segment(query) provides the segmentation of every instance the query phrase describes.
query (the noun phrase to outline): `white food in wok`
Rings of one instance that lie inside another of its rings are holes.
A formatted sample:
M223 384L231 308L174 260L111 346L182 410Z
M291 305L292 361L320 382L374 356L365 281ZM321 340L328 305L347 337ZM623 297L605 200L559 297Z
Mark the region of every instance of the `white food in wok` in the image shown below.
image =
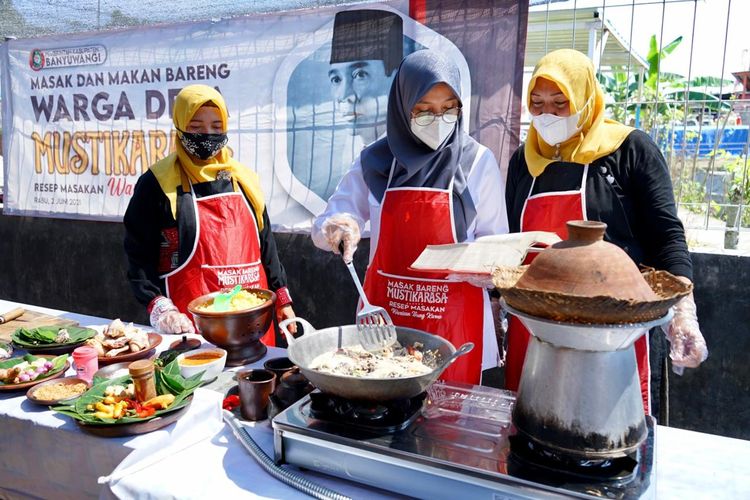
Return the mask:
M363 378L399 378L423 375L431 372L432 368L424 364L422 351L412 348L403 348L399 346L395 348L387 348L380 352L374 353L367 351L360 346L351 346L318 355L312 362L310 368L317 371L334 375L344 375Z

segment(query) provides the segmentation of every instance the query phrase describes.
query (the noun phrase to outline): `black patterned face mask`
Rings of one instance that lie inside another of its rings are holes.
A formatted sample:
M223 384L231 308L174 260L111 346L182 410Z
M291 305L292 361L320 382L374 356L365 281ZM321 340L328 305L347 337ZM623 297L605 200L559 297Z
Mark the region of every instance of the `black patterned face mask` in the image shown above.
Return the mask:
M201 160L207 160L215 156L228 142L228 137L226 133L218 134L190 133L179 130L181 143L187 152Z

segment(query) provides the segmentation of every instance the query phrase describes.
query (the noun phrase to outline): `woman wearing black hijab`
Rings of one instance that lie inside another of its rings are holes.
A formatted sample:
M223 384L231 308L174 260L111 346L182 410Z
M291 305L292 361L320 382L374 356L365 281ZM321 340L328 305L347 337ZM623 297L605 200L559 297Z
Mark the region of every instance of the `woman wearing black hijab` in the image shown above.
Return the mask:
M471 241L480 236L508 232L502 177L492 153L469 136L462 128L459 70L454 63L427 49L409 54L401 63L391 88L387 113L387 136L364 149L329 200L326 211L315 220L312 236L317 247L338 253L339 243L344 242L344 260L351 261L366 222L371 226L370 264L367 271L364 287L369 301L387 309L395 324L419 329L444 337L456 346L468 341L474 342L478 348L454 363L443 375L443 379L473 383L480 383L481 370L497 366L498 354L488 296L485 290L469 284L445 280L444 275L410 272L409 267L427 245Z

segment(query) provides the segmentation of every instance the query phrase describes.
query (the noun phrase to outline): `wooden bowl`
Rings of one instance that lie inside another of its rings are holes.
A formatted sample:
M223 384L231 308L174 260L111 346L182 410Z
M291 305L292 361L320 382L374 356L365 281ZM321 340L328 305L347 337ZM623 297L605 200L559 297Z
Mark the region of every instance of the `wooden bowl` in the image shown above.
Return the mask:
M29 400L34 403L45 406L49 406L58 404L71 402L77 399L89 389L90 385L86 380L75 377L67 377L65 378L59 378L45 381L32 387L27 391L26 395ZM68 385L83 384L87 387L83 391L76 395L54 399L42 399L37 396L41 389L56 384Z
M149 346L140 351L124 353L113 357L102 356L98 356L98 364L101 366L123 362L128 362L151 357L154 355L156 347L162 342L162 337L159 333L148 332Z
M236 311L230 311L218 312L201 310L197 308L211 302L221 292L215 292L201 296L191 301L187 308L193 316L196 329L209 342L228 351L226 366L239 366L251 363L263 357L267 351L266 346L260 342L261 337L266 333L273 320L276 298L275 293L269 290L258 288L244 288L244 290L257 294L266 299L263 303L253 308Z

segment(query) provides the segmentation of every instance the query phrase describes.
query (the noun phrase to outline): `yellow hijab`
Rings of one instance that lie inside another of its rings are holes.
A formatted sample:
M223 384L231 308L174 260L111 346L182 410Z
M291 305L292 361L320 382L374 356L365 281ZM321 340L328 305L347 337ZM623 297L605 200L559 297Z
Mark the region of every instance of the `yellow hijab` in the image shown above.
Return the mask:
M178 139L175 145L176 151L153 165L151 169L165 194L169 200L173 216L176 218L177 195L176 190L181 184L186 192L190 187L185 181L197 183L215 180L218 172L224 170L230 170L235 192L239 185L250 201L257 219L259 230L263 230L264 199L257 174L232 158L229 150L226 146L215 156L205 161L194 158L188 154ZM176 97L173 110L173 123L178 130L186 131L191 119L200 107L208 103L215 105L220 113L224 130L227 130L228 116L225 102L220 93L213 88L202 84L185 86Z
M592 62L583 54L573 49L561 49L549 53L541 59L535 68L528 88L527 105L531 110L531 94L539 77L554 82L568 99L571 107L571 115L583 109L578 126L582 126L581 131L560 145L560 156L562 161L586 164L614 152L634 129L604 117L604 94L595 76ZM525 145L524 153L529 172L534 177L540 176L547 166L555 160L555 146L546 144L536 131L532 122ZM585 106L593 95L592 102Z

